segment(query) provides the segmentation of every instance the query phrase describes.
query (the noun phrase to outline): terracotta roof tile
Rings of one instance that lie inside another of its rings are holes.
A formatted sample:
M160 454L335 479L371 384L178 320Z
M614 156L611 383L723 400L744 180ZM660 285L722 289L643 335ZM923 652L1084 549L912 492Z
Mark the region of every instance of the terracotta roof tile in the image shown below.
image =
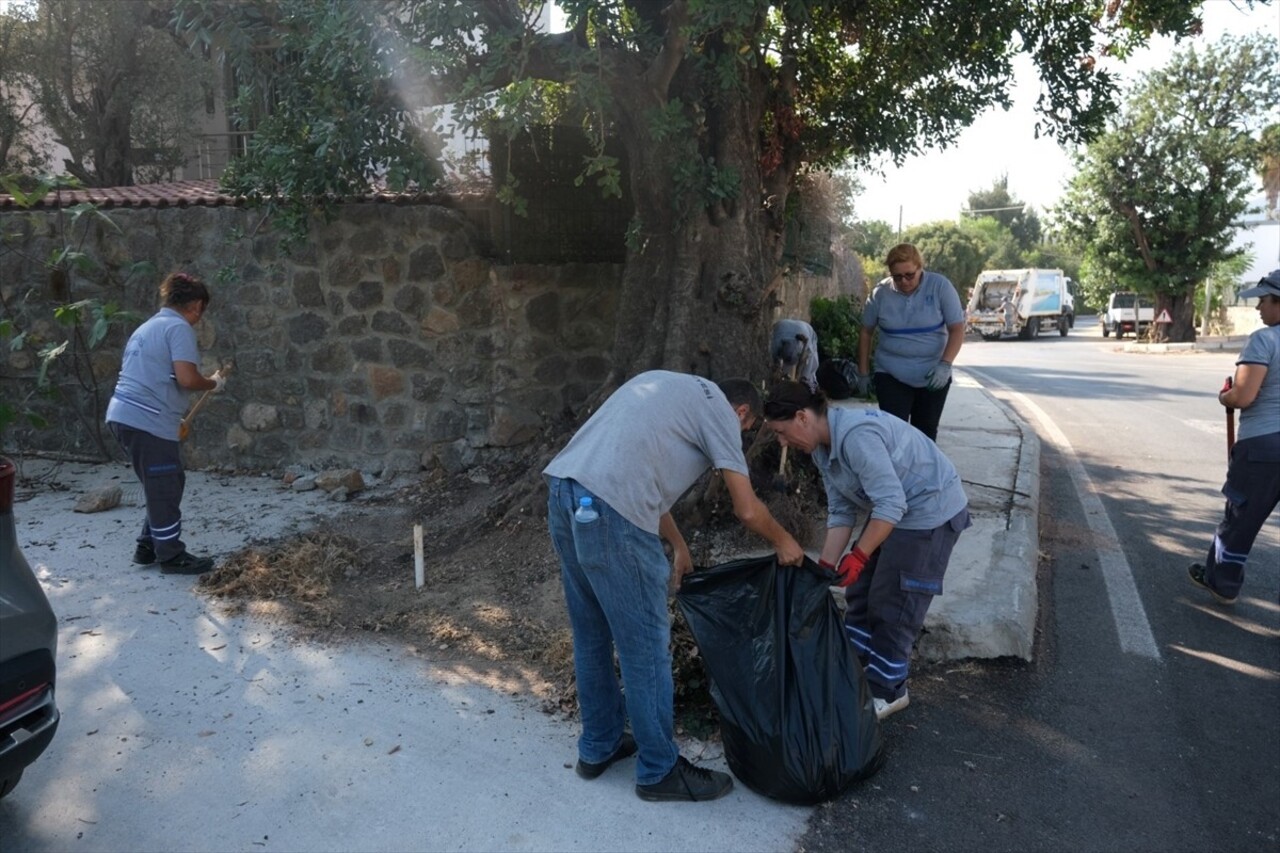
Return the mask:
M216 179L207 179L107 188L93 188L53 191L27 210L55 209L69 207L86 202L96 204L104 208L127 208L243 205L246 199L219 191ZM442 204L448 201L441 194L409 194L385 192L372 192L346 201L351 202L409 204L420 203ZM0 193L0 213L23 210L10 195Z

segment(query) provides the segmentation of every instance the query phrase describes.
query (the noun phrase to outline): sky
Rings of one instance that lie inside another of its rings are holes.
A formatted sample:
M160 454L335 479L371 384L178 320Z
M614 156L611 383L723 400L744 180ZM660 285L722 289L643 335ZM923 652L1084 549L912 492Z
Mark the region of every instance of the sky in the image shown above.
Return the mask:
M1040 85L1029 59L1022 59L1011 111L992 109L962 133L954 147L908 159L901 168L888 168L883 177L869 172L858 175L866 190L853 203L860 220L881 220L905 228L924 222L956 219L972 191L990 188L995 181L1007 173L1010 194L1043 212L1057 201L1074 170L1070 155L1049 138L1034 139L1034 104ZM1269 32L1280 37L1280 4L1241 11L1229 0L1208 0L1203 4L1204 34L1196 43L1215 41L1224 34L1243 35L1254 32ZM1133 80L1137 73L1164 66L1176 48L1172 39L1161 38L1116 69L1123 81Z

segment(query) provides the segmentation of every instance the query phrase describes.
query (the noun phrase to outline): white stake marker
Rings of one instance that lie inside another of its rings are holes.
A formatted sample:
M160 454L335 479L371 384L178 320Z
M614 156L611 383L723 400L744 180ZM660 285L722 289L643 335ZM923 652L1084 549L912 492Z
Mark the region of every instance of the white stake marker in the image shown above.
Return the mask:
M413 529L415 564L415 582L418 589L422 588L424 584L424 560L423 529L421 524L415 524Z

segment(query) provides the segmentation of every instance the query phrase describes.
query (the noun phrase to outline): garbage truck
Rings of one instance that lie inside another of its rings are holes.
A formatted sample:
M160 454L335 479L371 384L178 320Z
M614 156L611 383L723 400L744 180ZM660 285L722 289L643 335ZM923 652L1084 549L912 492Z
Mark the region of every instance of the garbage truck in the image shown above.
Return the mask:
M997 340L1008 335L1028 340L1038 337L1041 331L1057 329L1059 335L1065 337L1074 323L1073 298L1069 288L1069 280L1060 269L1034 269L990 270L980 273L971 292L966 314L966 328L987 340Z

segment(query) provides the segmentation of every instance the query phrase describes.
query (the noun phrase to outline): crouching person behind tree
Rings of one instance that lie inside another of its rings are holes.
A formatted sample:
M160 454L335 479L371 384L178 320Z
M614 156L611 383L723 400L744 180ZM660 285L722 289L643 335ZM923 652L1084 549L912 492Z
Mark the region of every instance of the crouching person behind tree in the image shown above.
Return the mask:
M782 565L800 565L805 555L796 540L779 525L752 490L740 434L758 420L761 396L746 379L714 383L701 377L654 370L636 376L614 392L543 471L549 487L548 526L558 556L573 636L575 670L582 726L576 772L587 780L598 777L612 764L637 752L636 794L646 800L711 800L727 794L733 785L730 775L696 767L680 756L674 737L673 686L667 601L671 570L661 540L671 544L677 579L693 569L690 551L669 512L675 501L710 467L720 470L739 522L771 542ZM574 513L588 499L596 517ZM614 673L614 649L621 668L622 686ZM634 735L624 728L629 717Z
M919 429L883 411L829 408L823 392L812 393L800 383L784 382L773 387L764 406L765 422L784 445L810 453L823 478L828 504L827 532L819 564L838 571L839 584L846 588L845 627L863 665L878 717L883 718L908 706L907 680L911 651L934 596L942 593L943 577L959 533L970 526L967 499L954 464ZM869 518L847 555L859 509Z
M770 353L772 365L790 378L794 369L794 378L803 382L812 390L817 389L817 372L819 361L817 348L818 344L816 333L810 324L803 321L792 319L784 319L776 322L772 329Z

